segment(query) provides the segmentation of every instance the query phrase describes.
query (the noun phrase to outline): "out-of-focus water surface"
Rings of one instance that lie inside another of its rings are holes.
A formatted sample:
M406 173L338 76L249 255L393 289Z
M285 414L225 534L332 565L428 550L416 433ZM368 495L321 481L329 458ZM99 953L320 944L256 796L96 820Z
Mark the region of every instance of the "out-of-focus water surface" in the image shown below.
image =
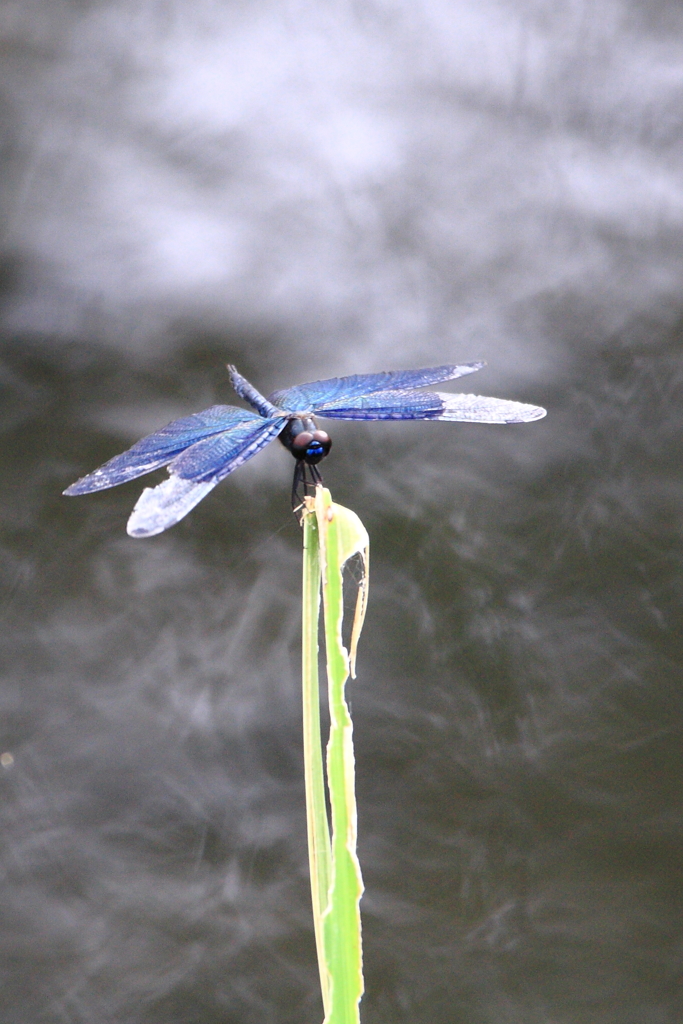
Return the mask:
M482 359L490 365L463 389L546 405L547 420L517 428L440 424L338 424L324 476L335 498L359 512L372 536L371 596L352 697L357 755L366 975L364 1024L675 1024L683 1019L681 499L683 214L683 13L673 1L540 4L438 0L314 4L157 0L6 0L0 11L3 50L1 448L2 685L0 692L0 1018L4 1024L279 1024L322 1019L307 889L298 681L300 533L288 507L292 458L275 444L219 487L173 531L143 542L124 534L141 482L77 500L61 497L62 488L155 427L216 402L232 402L224 365L233 361L263 391L334 374Z

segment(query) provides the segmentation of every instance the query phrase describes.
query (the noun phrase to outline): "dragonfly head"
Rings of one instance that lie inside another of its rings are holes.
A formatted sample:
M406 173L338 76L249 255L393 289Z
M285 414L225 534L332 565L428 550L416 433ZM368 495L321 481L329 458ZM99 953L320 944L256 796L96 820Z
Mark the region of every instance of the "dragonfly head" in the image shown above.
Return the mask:
M296 459L310 465L316 465L329 453L332 443L328 434L324 431L318 429L316 424L312 417L293 417L280 435L280 440Z

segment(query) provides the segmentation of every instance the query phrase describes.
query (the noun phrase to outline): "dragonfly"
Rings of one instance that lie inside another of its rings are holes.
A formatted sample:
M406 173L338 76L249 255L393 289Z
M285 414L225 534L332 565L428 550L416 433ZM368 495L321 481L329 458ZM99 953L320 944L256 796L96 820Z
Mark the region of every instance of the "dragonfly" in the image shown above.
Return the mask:
M227 369L233 389L252 409L222 404L172 421L72 484L63 493L71 497L114 487L166 466L169 476L161 483L143 491L127 523L127 534L138 539L162 533L185 517L213 488L277 437L296 459L292 492L293 507L300 487L305 495L323 481L317 465L329 454L332 442L328 433L318 427L316 417L347 420L426 420L505 424L535 421L547 415L544 408L514 401L459 393L430 392L419 389L459 378L481 369L486 363L475 362L411 370L360 374L310 382L274 392L267 399L230 364Z

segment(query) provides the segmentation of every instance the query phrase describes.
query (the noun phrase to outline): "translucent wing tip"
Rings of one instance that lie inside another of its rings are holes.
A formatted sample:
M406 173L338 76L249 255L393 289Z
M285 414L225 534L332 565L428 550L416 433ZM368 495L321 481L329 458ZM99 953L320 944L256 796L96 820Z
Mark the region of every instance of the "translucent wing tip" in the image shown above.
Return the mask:
M520 413L518 417L505 420L509 423L522 422L531 422L542 419L548 414L546 408L530 405L526 405L522 403L518 403L520 407Z
M217 479L200 482L193 482L171 474L169 478L161 484L144 490L135 506L127 524L127 533L133 538L143 538L158 535L174 525L196 506L198 502L216 486Z
M547 414L544 408L514 401L467 394L459 394L437 393L443 404L443 411L434 419L461 422L474 422L494 424L506 424L532 422L543 418Z

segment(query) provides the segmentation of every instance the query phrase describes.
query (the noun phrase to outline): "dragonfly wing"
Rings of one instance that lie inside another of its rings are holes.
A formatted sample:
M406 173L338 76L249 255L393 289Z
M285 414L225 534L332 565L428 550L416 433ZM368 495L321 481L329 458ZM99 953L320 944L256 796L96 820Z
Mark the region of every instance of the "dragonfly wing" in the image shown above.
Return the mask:
M153 488L146 488L134 508L127 525L129 535L138 538L156 535L173 526L189 512L224 478L252 457L281 432L287 421L284 417L268 420L256 416L257 424L245 424L241 430L234 429L218 436L203 439L175 458L169 467L170 476L167 480Z
M328 402L317 408L316 415L336 419L383 420L387 419L404 420L416 419L425 420L441 420L498 423L524 422L542 418L545 414L545 409L512 401L469 395L426 392L396 391L386 391L373 395L364 395L345 400L337 406Z
M182 479L198 482L213 480L217 483L251 458L267 444L281 433L288 420L283 416L266 419L256 415L255 420L216 436L203 439L180 454L169 464L169 471Z
M192 510L216 485L220 481L214 480L197 483L183 479L172 474L166 481L152 488L145 488L135 506L127 524L127 531L130 536L139 538L157 535L175 524Z
M369 395L361 395L321 404L316 409L316 415L337 419L357 419L366 420L389 419L419 419L436 418L443 410L443 402L438 394L429 392L397 391L385 391L380 393Z
M514 401L474 395L438 393L438 397L443 401L443 411L435 419L449 421L487 423L491 424L531 422L546 417L546 410L541 407Z
M166 465L180 453L204 438L249 425L262 424L264 419L255 413L236 407L219 405L174 421L157 431L143 438L126 451L116 456L94 471L75 482L63 493L70 496L93 492L115 486L151 472Z
M348 376L313 382L274 392L269 398L270 402L287 411L322 411L322 405L344 406L348 404L348 400L381 392L410 390L445 382L476 371L484 366L483 361L458 365L452 364L431 368L403 371L396 371Z

